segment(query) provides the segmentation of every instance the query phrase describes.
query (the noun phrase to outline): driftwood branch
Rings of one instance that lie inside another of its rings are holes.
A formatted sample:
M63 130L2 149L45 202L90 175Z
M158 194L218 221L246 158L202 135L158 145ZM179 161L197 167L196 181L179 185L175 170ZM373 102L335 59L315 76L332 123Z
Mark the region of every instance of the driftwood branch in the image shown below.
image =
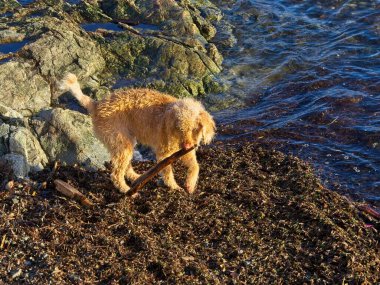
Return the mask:
M80 192L75 188L69 184L59 179L53 180L57 190L57 191L70 198L74 199L78 201L84 206L89 207L93 206L93 203L86 197Z
M364 212L369 215L379 220L380 220L380 213L373 208L367 204L359 204L361 205L357 205L357 208L363 212Z
M196 145L188 149L182 149L174 153L170 156L162 160L143 174L136 180L134 182L131 187L131 189L127 192L130 196L134 194L139 190L149 181L164 168L177 160L197 147L196 146Z

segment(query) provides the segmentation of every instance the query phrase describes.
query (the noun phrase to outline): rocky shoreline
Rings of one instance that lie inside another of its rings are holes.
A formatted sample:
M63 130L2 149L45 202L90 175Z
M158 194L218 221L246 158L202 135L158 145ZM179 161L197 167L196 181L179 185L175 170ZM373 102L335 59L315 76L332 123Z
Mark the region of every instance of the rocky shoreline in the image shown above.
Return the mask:
M109 157L105 149L93 135L90 119L70 96L58 93L57 82L67 71L77 74L86 93L99 100L113 88L143 86L161 90L177 96L203 96L224 91L226 87L216 76L222 69L223 58L218 48L234 45L233 27L226 21L214 1L133 1L127 0L89 1L4 1L0 1L0 140L0 284L86 284L156 284L376 284L380 282L379 221L356 208L356 204L323 187L310 166L298 159L250 142L231 143L218 141L210 148L200 148L198 156L201 168L198 190L194 195L159 187L156 180L150 182L134 200L118 193L110 182L107 164ZM59 194L53 183L53 179L62 179L83 192L96 205L87 209ZM143 172L151 166L152 162L135 162L137 171ZM180 167L176 173L183 183L183 172ZM53 168L55 161L60 161L62 166Z

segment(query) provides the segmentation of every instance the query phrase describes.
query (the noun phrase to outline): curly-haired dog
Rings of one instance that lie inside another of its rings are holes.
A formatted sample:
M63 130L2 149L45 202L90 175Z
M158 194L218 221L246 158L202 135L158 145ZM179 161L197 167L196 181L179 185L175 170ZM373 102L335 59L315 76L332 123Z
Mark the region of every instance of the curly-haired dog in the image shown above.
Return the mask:
M99 101L95 101L82 93L77 77L73 74L68 74L61 82L61 89L70 91L83 107L88 110L92 118L95 134L104 144L110 152L113 169L110 177L115 185L123 194L131 188L126 184L124 176L133 181L140 176L132 168L131 162L134 146L137 141L152 148L158 161L162 160L182 148L189 148L200 143L209 144L215 135L215 124L213 118L204 108L201 103L193 99L178 99L154 90L146 89L125 89L115 90L109 97ZM187 167L186 190L190 193L194 192L199 172L195 149L181 158L181 162ZM168 166L162 170L161 174L164 184L173 189L181 189L176 182L173 174L172 167Z

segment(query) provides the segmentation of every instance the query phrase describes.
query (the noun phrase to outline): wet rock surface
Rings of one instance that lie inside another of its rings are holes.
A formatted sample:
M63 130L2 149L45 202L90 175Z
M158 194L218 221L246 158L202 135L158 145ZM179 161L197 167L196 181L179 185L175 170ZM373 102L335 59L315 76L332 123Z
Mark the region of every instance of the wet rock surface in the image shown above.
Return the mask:
M34 151L40 154L36 161L54 160L58 158L68 163L78 162L91 167L102 165L107 155L102 147L95 156L90 148L86 148L77 140L63 140L69 144L57 150L47 143L52 137L61 138L76 132L75 125L61 124L54 126L55 135L37 134L27 121L37 116L40 125L49 125L51 117L39 116L46 111L62 107L83 112L72 97L62 95L57 86L57 81L67 72L75 73L79 78L85 92L95 98L100 99L110 92L111 87L148 87L167 92L177 97L202 95L225 88L214 77L221 71L222 57L212 40L216 35L215 25L222 17L220 10L208 1L141 1L137 2L120 0L110 1L0 1L0 12L4 14L0 21L0 79L2 86L0 93L0 118L5 118L5 123L13 128L23 127L32 135L34 140L42 146L42 150ZM0 139L2 140L1 155L14 154L11 149L15 147L9 133L2 133ZM85 123L80 125L80 130L89 134L95 145L99 145L90 133L92 125ZM17 152L25 158L18 164L25 165L25 169L36 169L25 154Z
M353 204L341 196L322 187L309 166L296 158L249 144L243 145L219 145L200 149L198 155L201 167L198 189L192 196L180 191L173 191L155 186L157 181L150 182L135 199L118 194L109 179L109 171L90 172L78 167L58 167L55 172L48 168L28 181L7 182L11 175L4 168L1 172L2 189L0 193L2 208L0 215L0 279L9 284L73 283L106 283L153 284L161 282L171 284L310 284L360 284L364 283L375 284L379 282L379 222L357 211ZM73 200L67 199L56 192L52 180L58 178L68 181L95 203L94 208L86 209ZM152 166L150 162L136 163L136 169L141 172ZM178 168L179 183L183 183L183 169Z

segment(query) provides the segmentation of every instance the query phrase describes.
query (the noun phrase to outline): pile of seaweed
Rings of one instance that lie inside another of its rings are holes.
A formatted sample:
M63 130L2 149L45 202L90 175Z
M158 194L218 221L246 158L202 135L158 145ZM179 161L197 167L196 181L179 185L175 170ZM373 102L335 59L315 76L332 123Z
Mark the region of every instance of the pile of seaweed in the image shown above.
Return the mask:
M135 199L117 193L109 179L109 171L88 172L79 167L59 167L56 171L46 170L28 180L9 182L4 181L0 195L0 279L7 284L27 283L32 284L158 284L295 284L355 284L360 283L373 284L380 283L379 224L361 213L345 198L323 187L308 165L296 158L250 144L240 145L216 145L212 147L200 149L198 155L201 168L198 190L193 195L156 186L156 181L149 182ZM61 195L55 190L53 182L57 178L69 182L95 203L94 207L86 208L74 201ZM152 162L138 162L135 167L141 172L152 166ZM183 185L183 168L177 167L176 174ZM0 182L6 179L8 174L4 169Z

